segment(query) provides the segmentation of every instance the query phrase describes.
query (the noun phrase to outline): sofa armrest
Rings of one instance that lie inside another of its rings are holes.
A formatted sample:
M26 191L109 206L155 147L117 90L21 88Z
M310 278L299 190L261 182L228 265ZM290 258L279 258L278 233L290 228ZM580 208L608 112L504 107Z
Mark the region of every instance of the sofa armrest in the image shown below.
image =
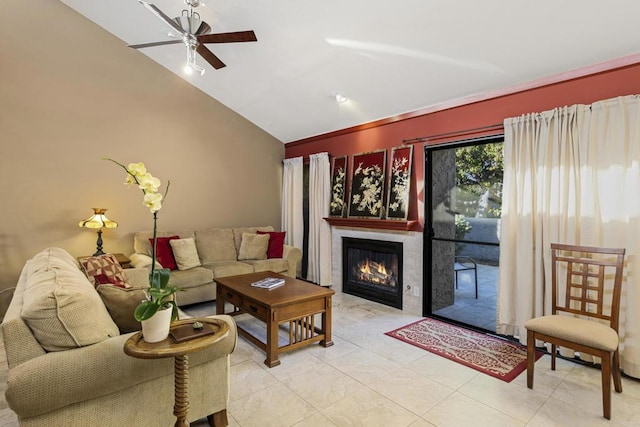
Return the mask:
M37 416L74 403L89 400L125 389L147 381L174 373L174 358L148 360L131 357L125 354L123 350L125 341L133 334L127 334L111 338L93 345L60 352L51 352L23 363L10 370L7 382L6 399L10 408L21 417ZM222 319L230 325L229 335L203 351L189 354L189 366L196 366L223 357L227 357L235 348L237 337L235 322L230 316L222 315L217 317Z
M289 266L286 274L287 276L295 278L301 274L301 267L302 251L298 248L284 244L283 247L283 258L287 260Z

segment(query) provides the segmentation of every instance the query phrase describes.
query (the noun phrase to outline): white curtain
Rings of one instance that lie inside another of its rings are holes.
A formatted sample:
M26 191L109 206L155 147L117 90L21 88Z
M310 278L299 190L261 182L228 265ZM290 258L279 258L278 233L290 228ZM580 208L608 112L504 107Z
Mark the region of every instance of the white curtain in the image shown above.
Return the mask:
M577 105L505 120L503 209L501 223L501 246L497 333L517 336L523 344L526 340L525 321L533 317L550 313L550 244L554 242L607 247L626 247L625 275L620 312L621 361L625 374L640 378L640 316L637 309L640 305L640 272L634 271L640 233L640 201L636 194L640 186L640 97L628 96L595 103L591 106Z
M303 246L303 235L304 231L303 218L303 161L302 157L298 157L284 160L283 180L282 189L282 216L281 227L282 231L286 231L285 244L296 247L302 250Z
M308 252L308 266L307 279L323 286L331 286L331 232L329 224L323 218L328 218L331 193L330 182L330 164L327 152L310 155L309 184L309 229Z

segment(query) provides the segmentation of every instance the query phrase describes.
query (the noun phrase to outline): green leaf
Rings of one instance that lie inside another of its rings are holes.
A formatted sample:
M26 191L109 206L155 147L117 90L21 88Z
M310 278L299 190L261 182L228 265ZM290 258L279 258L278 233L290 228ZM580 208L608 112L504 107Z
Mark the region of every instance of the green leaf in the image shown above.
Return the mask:
M158 310L159 306L151 301L144 301L138 305L135 310L134 314L134 318L138 321L147 320L153 316Z
M169 282L170 278L170 269L158 269L154 270L152 276L150 273L150 286L153 288L163 288L167 286Z

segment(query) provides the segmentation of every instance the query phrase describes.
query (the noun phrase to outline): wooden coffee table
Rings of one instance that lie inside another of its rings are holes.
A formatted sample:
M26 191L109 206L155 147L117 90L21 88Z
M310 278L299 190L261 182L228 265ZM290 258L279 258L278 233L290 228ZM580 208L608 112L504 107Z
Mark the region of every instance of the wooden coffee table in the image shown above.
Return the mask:
M216 310L218 314L236 315L246 313L266 323L266 344L241 327L237 327L238 333L267 353L265 364L270 367L280 365L278 354L317 342L324 347L332 346L331 329L331 311L333 290L272 272L268 271L220 278L216 278L217 288ZM269 277L284 278L285 285L270 290L252 287L251 283ZM278 338L278 329L282 323L288 323L289 337L288 344L279 347ZM225 314L225 301L234 306L234 311ZM322 315L321 325L316 325L314 317L317 313Z

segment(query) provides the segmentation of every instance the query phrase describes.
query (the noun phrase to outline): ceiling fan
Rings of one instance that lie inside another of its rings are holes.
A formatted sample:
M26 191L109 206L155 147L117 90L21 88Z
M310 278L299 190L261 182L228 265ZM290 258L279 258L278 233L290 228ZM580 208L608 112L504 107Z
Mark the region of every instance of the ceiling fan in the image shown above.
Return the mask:
M202 56L215 70L227 66L203 44L208 43L257 42L254 31L245 31L210 34L211 29L210 25L200 19L200 15L193 9L200 5L200 0L183 0L189 8L182 11L182 16L171 19L153 4L142 0L138 0L142 5L159 18L181 36L181 40L171 40L132 45L128 46L135 49L164 45L183 43L187 48L187 60L184 71L188 73L195 71L203 75L206 70L196 63L196 52Z

